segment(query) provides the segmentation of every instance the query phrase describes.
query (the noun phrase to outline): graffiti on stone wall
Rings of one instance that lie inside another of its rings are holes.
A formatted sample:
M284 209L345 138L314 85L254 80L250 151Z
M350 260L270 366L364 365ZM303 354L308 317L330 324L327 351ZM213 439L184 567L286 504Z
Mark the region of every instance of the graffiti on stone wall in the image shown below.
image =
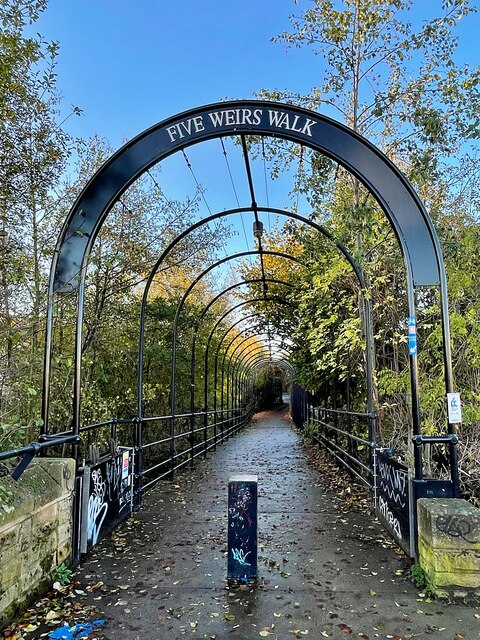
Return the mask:
M468 520L454 515L443 516L439 515L436 519L436 527L439 532L447 535L453 538L461 538L471 544L476 544L479 540L474 538L471 530L471 526Z

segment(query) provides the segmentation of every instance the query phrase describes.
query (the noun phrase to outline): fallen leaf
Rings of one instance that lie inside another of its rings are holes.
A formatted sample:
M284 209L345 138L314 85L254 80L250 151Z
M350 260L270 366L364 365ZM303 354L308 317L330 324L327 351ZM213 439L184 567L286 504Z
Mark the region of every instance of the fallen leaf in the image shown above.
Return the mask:
M55 611L51 610L46 614L45 618L47 621L56 619L60 617L59 613Z
M228 613L224 613L224 616L225 620L230 621L236 620L235 619L235 615Z
M337 625L342 631L342 632L346 634L351 634L352 632L352 630L348 625L341 623Z

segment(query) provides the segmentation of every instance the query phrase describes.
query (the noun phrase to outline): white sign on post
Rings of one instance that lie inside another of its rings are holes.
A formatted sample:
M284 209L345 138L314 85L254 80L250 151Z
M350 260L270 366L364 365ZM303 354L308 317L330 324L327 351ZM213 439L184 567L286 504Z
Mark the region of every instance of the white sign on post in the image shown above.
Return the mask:
M129 472L129 451L124 451L122 457L122 481L126 478L128 478Z
M448 419L450 424L457 424L462 422L461 404L460 393L447 393L448 415Z

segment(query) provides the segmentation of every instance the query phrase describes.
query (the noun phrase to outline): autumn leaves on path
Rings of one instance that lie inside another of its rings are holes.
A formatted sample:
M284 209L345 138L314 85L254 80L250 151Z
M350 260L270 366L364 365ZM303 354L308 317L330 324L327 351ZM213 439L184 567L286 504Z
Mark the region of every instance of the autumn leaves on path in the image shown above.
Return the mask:
M455 637L479 638L478 610L432 602L424 595L420 595L407 578L408 562L396 549L345 478L340 481L340 471L308 454L284 413L266 412L257 416L252 425L172 482L163 482L147 495L143 508L94 549L77 573L87 606L94 605L106 623L101 632L106 639L150 640L192 638L223 640L246 640L262 637L284 640L294 637L327 638L395 638L432 637L451 640ZM248 472L259 476L258 529L259 573L257 586L227 587L227 488L230 475Z

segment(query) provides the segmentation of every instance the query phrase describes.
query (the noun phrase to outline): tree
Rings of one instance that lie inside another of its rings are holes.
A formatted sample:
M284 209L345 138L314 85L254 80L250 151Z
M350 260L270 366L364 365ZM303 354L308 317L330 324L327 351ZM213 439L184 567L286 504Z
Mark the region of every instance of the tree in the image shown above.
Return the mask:
M476 213L479 204L470 197L472 180L477 180L475 143L479 135L479 69L456 63L457 40L456 25L476 9L470 0L447 1L436 7L422 7L425 15L419 15L419 5L406 0L314 0L313 6L291 17L291 28L272 40L287 47L306 47L317 57L321 80L305 96L287 91L261 91L262 96L289 101L329 113L378 145L409 177L428 207L442 238L450 244L446 257L451 287L455 293L454 279L460 275L448 262L467 242ZM276 142L268 147L274 174L298 160L299 168L296 190L306 193L313 217L321 221L347 247L364 270L374 310L374 331L377 344L377 371L385 441L404 447L408 387L406 339L406 306L397 302L405 298L403 266L396 241L375 200L354 177L331 161L293 145ZM319 344L344 358L339 348L348 328L359 336L363 328L355 323L359 311L350 304L338 305L348 288L349 274L320 259L312 269L318 284L303 292L298 308L305 329L303 342L296 341L300 370L312 383L316 371L338 372L338 361L318 349ZM439 337L439 309L434 291L420 292L419 329L423 413L426 425L441 432L445 415L443 392L432 380L441 380L441 354L434 336ZM453 314L454 352L465 340L465 329ZM317 243L313 255L322 255L322 243L309 233L304 247ZM473 306L469 318L475 317Z
M48 250L54 187L60 176L71 150L72 141L59 124L60 98L56 88L55 68L58 54L58 44L44 42L40 36L26 36L26 30L46 7L46 0L1 0L0 5L0 54L2 61L0 68L0 272L1 308L2 322L1 345L0 417L7 433L17 424L29 424L38 417L38 390L42 347L39 340L44 310L44 265Z

